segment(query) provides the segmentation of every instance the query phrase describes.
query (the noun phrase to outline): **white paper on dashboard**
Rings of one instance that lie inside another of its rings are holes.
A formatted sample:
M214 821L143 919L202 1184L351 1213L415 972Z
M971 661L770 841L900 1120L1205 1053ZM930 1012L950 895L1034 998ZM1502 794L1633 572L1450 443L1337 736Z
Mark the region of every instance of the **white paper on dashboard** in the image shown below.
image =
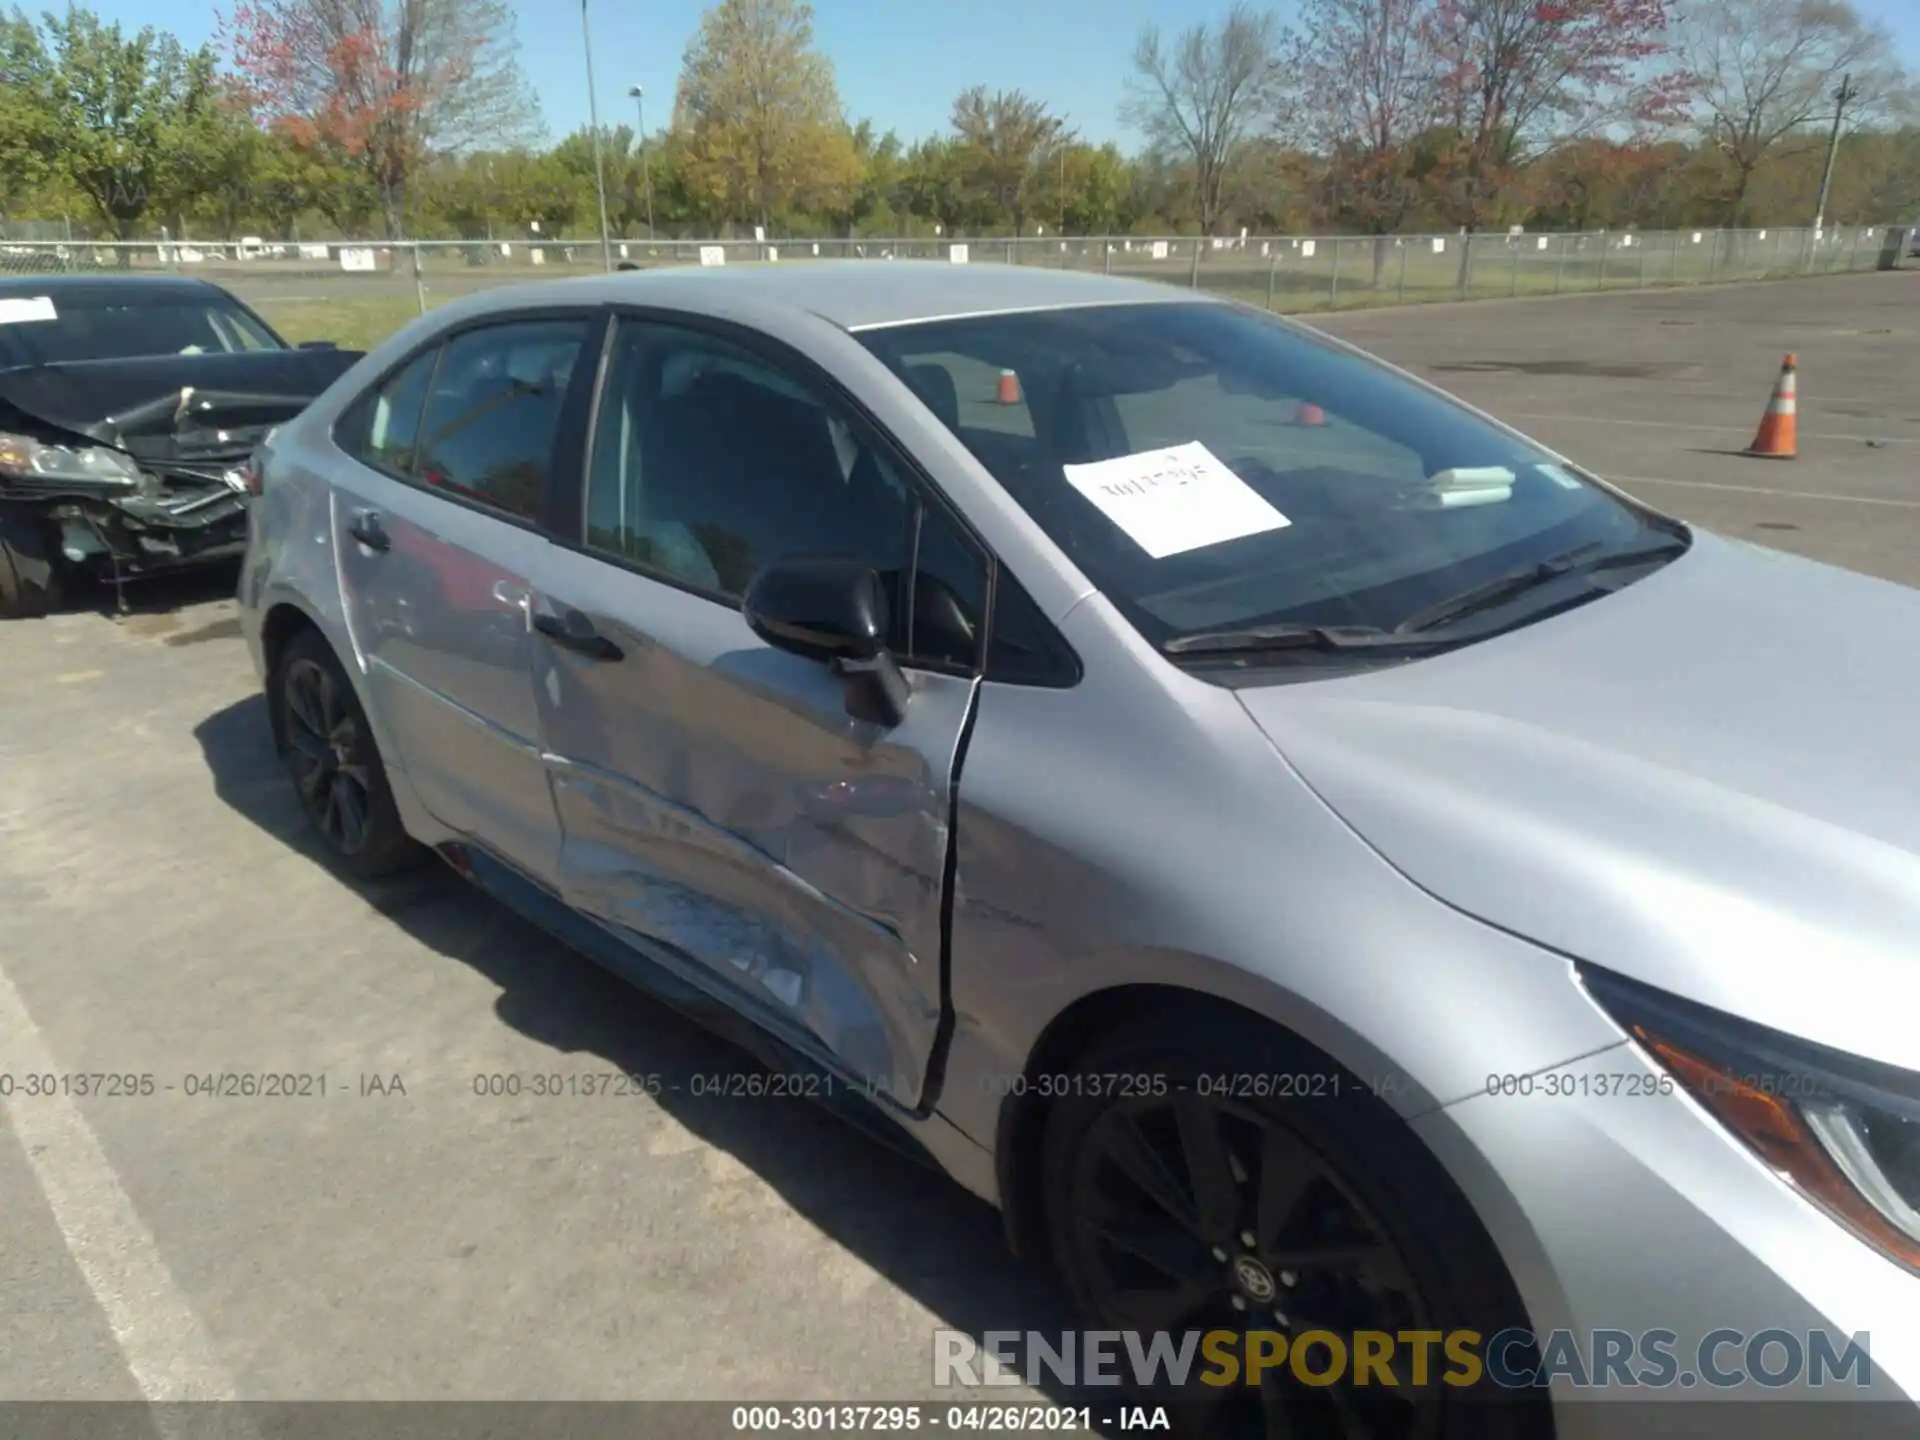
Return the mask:
M1089 463L1063 466L1066 480L1153 558L1161 558L1288 526L1291 522L1198 441Z
M12 297L0 298L0 324L52 321L57 320L57 312L52 297L40 296L36 297Z
M1515 473L1507 467L1456 467L1439 472L1432 477L1430 483L1433 489L1442 491L1511 488L1516 479Z
M1556 464L1543 463L1535 465L1535 469L1548 479L1563 488L1571 490L1578 490L1584 488L1583 483L1568 470Z

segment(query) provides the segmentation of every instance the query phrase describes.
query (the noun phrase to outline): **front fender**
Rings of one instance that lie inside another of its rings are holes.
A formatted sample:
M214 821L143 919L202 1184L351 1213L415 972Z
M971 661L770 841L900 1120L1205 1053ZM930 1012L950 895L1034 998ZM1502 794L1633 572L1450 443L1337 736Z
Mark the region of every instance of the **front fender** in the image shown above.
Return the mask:
M995 1145L1002 1105L1052 1029L1103 993L1148 985L1201 995L1262 1017L1318 1047L1407 1118L1485 1089L1490 1074L1529 1073L1616 1042L1620 1033L1576 984L1570 960L1456 911L1413 885L1357 836L1306 786L1227 690L1179 673L1092 612L1105 608L1096 596L1071 616L1069 639L1086 661L1085 680L1071 691L985 684L959 787L950 961L953 1027L940 1112L980 1145Z

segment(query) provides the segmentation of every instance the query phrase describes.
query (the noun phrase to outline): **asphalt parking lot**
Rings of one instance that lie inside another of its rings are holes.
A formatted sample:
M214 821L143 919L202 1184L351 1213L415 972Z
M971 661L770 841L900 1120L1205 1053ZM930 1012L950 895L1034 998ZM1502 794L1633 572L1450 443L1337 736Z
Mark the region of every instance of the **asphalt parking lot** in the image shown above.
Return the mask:
M1920 585L1920 268L1892 272L1712 288L1351 312L1315 322L1504 419L1651 504L1708 528L1910 585ZM1751 442L1786 352L1798 360L1798 460L1749 459L1737 453Z
M746 1060L436 871L362 891L318 863L269 748L262 704L220 576L150 591L124 619L103 608L0 629L0 1077L14 1077L0 1115L0 1399L932 1399L932 1331L1049 1328L1065 1323L1059 1296L1006 1258L989 1209L797 1100L695 1097L698 1078L751 1068ZM1534 434L1657 505L1710 528L1910 584L1920 584L1920 272L1776 284L1346 314L1325 325ZM1790 463L1741 458L1787 350L1800 359L1800 459ZM489 1077L590 1073L659 1077L656 1094L488 1095ZM203 1077L257 1073L325 1078L325 1093L272 1098L191 1094ZM85 1096L26 1094L24 1076L100 1076Z

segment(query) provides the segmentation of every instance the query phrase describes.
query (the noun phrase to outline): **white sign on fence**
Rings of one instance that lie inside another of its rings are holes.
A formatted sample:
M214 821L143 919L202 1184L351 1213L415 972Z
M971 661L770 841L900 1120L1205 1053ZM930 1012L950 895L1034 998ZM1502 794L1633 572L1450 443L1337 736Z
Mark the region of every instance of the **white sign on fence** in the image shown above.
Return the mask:
M1691 243L1696 244L1702 243L1702 232L1693 232L1691 238Z
M1764 229L1757 232L1758 239L1765 240L1768 232Z
M724 247L719 245L701 245L699 249L699 264L703 267L724 266L726 258L726 252Z
M1446 238L1437 236L1432 238L1432 252L1436 254L1444 253L1446 248Z
M1301 244L1301 250L1303 257L1310 258L1314 256L1316 252L1316 242L1313 240L1304 240Z
M535 248L530 251L530 259L533 264L538 265L544 265L546 258L546 253L543 249Z
M949 259L951 263L960 264L969 263L969 246L965 242L949 245Z
M622 242L619 247L619 254L621 259L625 260L630 258L628 243Z
M298 248L298 252L301 258L306 259L325 260L328 256L328 247L324 244L317 244L301 243Z
M1164 240L1157 240L1152 242L1151 251L1151 258L1157 260L1163 260L1168 258L1169 251L1168 242Z
M1550 238L1546 236L1539 236L1537 239L1537 250L1542 251L1549 249L1550 242Z
M376 270L377 264L375 252L371 248L355 247L343 247L339 253L339 262L343 271L354 271L363 272Z
M757 243L764 243L766 236L765 227L756 225L754 228L754 238Z
M812 246L812 253L816 258L820 253L820 246L816 241Z
M501 258L510 258L512 251L511 244L507 242L501 242L498 247Z
M770 262L778 262L779 258L779 252L777 247L768 247L766 259Z

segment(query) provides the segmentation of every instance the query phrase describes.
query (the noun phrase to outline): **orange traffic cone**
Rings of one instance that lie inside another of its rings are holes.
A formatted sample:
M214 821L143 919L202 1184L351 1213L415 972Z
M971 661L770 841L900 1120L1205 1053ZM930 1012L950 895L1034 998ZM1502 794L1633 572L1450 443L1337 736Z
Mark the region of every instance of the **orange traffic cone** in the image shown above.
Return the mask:
M1009 369L1002 369L999 374L996 398L997 403L1004 405L1015 405L1021 402L1020 386L1016 371Z
M1317 427L1326 425L1326 417L1322 408L1310 402L1303 402L1298 405L1295 423L1300 426Z
M1795 355L1789 353L1784 360L1778 380L1753 442L1746 453L1753 456L1767 458L1795 458L1797 454L1797 371Z

